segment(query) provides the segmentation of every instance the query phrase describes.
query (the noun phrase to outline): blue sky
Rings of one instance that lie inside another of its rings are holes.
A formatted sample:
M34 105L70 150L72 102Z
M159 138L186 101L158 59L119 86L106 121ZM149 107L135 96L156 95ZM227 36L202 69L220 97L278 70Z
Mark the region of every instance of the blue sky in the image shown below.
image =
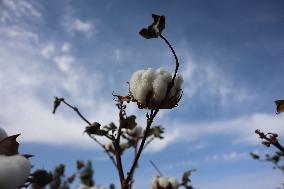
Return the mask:
M59 163L67 164L68 172L72 172L77 159L92 160L95 168L95 178L98 184L107 185L111 182L118 182L117 174L105 155L83 132L85 124L69 109L62 107L55 116L51 113L53 96L62 96L77 106L91 120L105 124L118 121L118 115L111 95L113 90L119 94L127 94L128 88L126 83L134 71L140 69L165 67L169 71L174 69L174 60L167 47L160 39L146 40L138 36L138 31L152 22L151 13L166 15L166 27L164 34L172 43L176 50L180 60L180 71L184 78L184 95L178 108L161 112L153 124L162 124L166 129L165 140L155 142L144 152L136 177L135 189L149 188L150 181L156 173L148 161L153 159L165 175L180 177L187 169L198 168L192 178L194 186L201 189L209 189L226 188L231 189L274 188L282 182L281 173L272 169L270 164L253 161L247 154L253 150L263 154L270 150L263 147L253 131L257 128L278 133L284 137L284 115L275 116L274 100L284 98L283 78L284 64L284 2L280 0L261 0L239 1L235 0L197 1L192 0L168 1L119 1L115 0L101 1L50 0L46 1L25 0L21 1L1 0L0 5L0 69L0 125L10 134L21 133L21 152L35 154L32 162L36 168L51 169ZM133 105L128 105L128 112L137 114L139 125L145 125L145 111L139 110ZM124 161L126 168L131 160L131 154L125 154Z

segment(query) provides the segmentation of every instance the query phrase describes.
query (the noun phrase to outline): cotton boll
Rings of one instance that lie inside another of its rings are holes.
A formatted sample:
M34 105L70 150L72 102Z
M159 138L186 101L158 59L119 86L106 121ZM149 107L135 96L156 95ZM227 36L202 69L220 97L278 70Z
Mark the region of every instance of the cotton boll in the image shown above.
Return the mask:
M28 159L20 155L8 156L6 156L0 155L0 188L7 189L13 189L18 188L24 184L29 176L31 167L31 165Z
M136 95L137 100L140 100L138 101L145 104L146 102L146 98L150 91L151 93L152 89L152 82L146 79L142 79L141 83L140 84L137 88Z
M158 189L158 178L156 175L152 180L151 185L151 189Z
M156 79L154 80L153 85L153 90L154 94L153 97L156 103L157 103L161 102L164 98L166 94L169 83L167 77L163 75L158 75Z
M76 188L79 189L89 189L88 186L84 185L85 184L81 184Z
M3 128L0 128L0 141L9 136L7 134L6 132Z
M159 177L158 181L159 185L163 188L167 188L169 184L169 182L167 178L165 177Z
M152 83L156 76L155 71L151 68L146 69L148 70L142 70L144 71L142 75L142 79L149 81L151 83Z
M136 128L131 129L127 129L127 134L133 137L137 137L141 136L143 128L139 126L134 127Z
M183 82L183 77L179 74L177 74L174 82L174 86L172 88L170 93L170 97L174 96L176 94L176 90L177 91L181 89L181 86Z
M170 177L168 180L172 187L172 189L177 189L178 187L178 183L176 178L174 177Z
M133 96L136 96L136 92L138 87L140 84L144 70L139 70L133 73L129 83L130 90Z

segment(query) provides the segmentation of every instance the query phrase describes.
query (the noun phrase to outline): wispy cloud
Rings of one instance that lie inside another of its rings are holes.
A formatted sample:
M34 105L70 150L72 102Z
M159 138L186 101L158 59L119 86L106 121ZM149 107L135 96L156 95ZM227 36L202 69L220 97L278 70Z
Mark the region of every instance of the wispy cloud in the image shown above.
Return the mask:
M95 21L89 20L84 20L74 15L73 10L72 12L70 7L66 9L66 14L62 17L61 24L64 30L65 29L69 34L73 35L78 34L82 34L89 38L95 35L98 31L94 22Z
M214 98L214 103L219 103L222 107L226 107L231 106L232 102L245 102L253 99L254 97L247 89L241 86L222 70L222 68L215 65L219 65L214 63L214 58L210 59L209 57L205 58L207 59L201 58L197 61L192 58L187 51L183 51L182 55L183 63L183 68L181 72L184 77L185 83L184 93L188 98L192 99L198 97L204 100L208 100L208 98Z
M207 156L206 156L205 160L208 162L217 161L236 161L241 160L248 159L250 158L249 153L250 152L239 152L231 151L233 152L219 154L215 154Z

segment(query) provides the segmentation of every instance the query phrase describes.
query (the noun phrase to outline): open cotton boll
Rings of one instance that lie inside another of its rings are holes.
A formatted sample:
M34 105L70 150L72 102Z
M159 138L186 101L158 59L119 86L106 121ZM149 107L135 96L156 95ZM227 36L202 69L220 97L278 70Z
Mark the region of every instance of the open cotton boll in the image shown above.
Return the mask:
M177 189L178 187L178 183L176 178L174 177L170 177L168 180L172 187L172 189Z
M136 94L137 88L139 85L139 84L141 81L144 70L139 70L135 72L134 72L129 82L130 91L131 91L133 96L134 96L138 95Z
M7 189L15 189L25 184L26 181L29 176L31 167L30 161L26 158L20 155L6 156L0 155L0 188Z
M171 96L175 95L176 91L181 89L181 86L183 82L183 77L179 74L177 74L174 82L174 85L171 90L170 95ZM180 94L180 91L179 92Z
M6 132L3 128L0 128L0 141L9 136L7 134Z
M169 186L169 182L167 178L165 177L159 177L158 180L159 185L163 188L167 188Z
M171 80L171 77L167 77L166 75L162 74L158 75L157 76L153 83L153 90L154 96L153 94L154 102L157 103L158 103L162 101L165 97L167 90L169 84Z
M146 70L141 70L134 72L130 80L129 85L129 94L133 101L137 102L138 106L142 108L147 108L151 109L158 108L162 108L169 109L175 107L179 100L179 93L176 92L181 89L182 79L181 75L177 75L175 80L176 84L175 83L173 87L169 94L168 99L165 100L162 105L160 104L166 96L168 87L172 80L173 75L161 68L154 70L150 68ZM170 98L174 96L176 98Z

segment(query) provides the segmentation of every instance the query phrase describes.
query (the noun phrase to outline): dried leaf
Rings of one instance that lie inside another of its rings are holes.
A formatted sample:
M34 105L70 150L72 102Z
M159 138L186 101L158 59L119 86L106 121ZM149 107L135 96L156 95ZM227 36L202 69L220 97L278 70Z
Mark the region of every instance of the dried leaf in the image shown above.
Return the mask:
M85 166L84 162L79 160L77 160L76 164L77 166L78 171L79 170Z
M3 155L10 156L18 154L19 152L18 153L19 143L16 141L17 137L21 134L16 134L18 135L14 135L7 137L0 141L0 155Z
M138 33L142 36L147 39L156 38L161 34L165 27L165 16L161 16L153 14L152 15L154 22L147 28L148 29L144 28Z
M43 188L53 180L53 178L52 174L47 172L48 171L42 170L39 170L35 171L32 175L32 182L33 184L42 188Z
M132 129L136 127L137 123L136 122L136 116L134 115L132 115L130 116L125 119L123 119L121 125L122 123L122 128L128 129Z
M54 98L53 109L53 113L54 115L56 111L60 104L60 103L65 99L56 97Z
M277 114L281 114L280 113L284 112L284 100L276 100L275 102L276 106L276 110Z
M253 159L259 159L261 157L257 154L252 152L250 154Z

